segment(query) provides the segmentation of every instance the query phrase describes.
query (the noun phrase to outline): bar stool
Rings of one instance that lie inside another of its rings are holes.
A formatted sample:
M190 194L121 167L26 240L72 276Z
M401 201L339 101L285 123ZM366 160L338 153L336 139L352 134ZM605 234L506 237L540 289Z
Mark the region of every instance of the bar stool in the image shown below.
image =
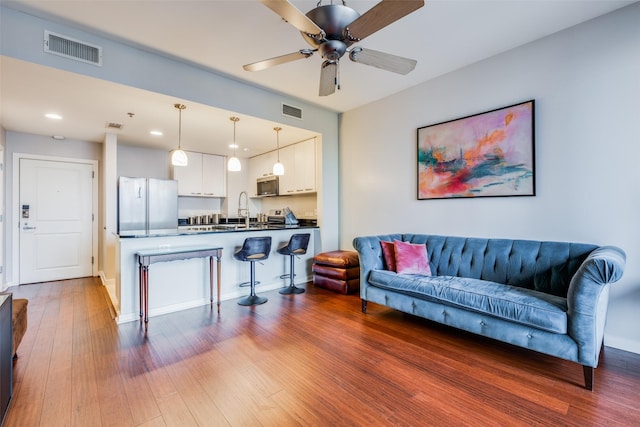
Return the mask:
M246 306L257 305L266 303L268 299L265 297L258 297L255 292L255 286L257 282L255 280L255 262L266 260L269 256L271 245L271 237L253 237L245 239L245 240L241 249L234 253L234 258L240 261L250 262L250 295L241 299L237 302L240 305Z
M310 233L304 234L296 234L292 235L287 245L276 250L278 254L289 256L290 258L290 273L279 276L281 279L290 278L290 285L287 287L280 290L279 293L284 295L295 294L299 294L305 292L305 290L294 285L294 260L295 256L306 254L307 249L310 237Z

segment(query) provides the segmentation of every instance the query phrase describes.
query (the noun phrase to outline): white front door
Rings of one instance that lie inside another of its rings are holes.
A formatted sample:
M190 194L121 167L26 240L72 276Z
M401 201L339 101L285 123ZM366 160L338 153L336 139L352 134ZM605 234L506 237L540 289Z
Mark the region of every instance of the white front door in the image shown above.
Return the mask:
M92 276L93 220L92 204L93 196L93 168L92 164L29 159L21 158L20 163L19 213L20 271L19 284Z

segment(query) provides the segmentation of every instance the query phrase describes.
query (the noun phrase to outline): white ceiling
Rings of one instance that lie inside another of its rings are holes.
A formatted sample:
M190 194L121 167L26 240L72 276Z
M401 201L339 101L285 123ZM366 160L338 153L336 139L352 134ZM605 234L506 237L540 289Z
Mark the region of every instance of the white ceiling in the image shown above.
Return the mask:
M149 0L60 1L2 0L3 5L67 24L170 56L340 112L346 111L409 88L433 78L625 6L634 1L598 0L501 0L428 0L424 7L363 40L360 46L418 60L417 68L406 77L343 59L340 72L341 90L327 97L317 96L321 59L318 55L258 72L243 71L242 65L309 47L298 31L256 0ZM176 101L188 105L183 114L183 148L229 155L228 144L232 138L233 126L229 119L233 113L116 84L80 76L3 57L1 62L2 84L0 115L2 126L7 130L47 135L60 134L73 139L102 141L106 122L124 123L118 139L133 144L172 148L177 140L177 110L171 107ZM239 115L238 143L250 151L238 155L251 156L275 148L274 123ZM279 136L282 146L314 135L306 131L284 127ZM42 113L54 109L73 119L55 123L42 119ZM376 0L353 0L346 3L362 14L376 4ZM315 7L318 1L291 1L300 10L305 12ZM148 131L158 127L166 133L162 138L152 138ZM100 98L100 105L86 101ZM79 96L70 96L71 86ZM126 112L136 113L131 119Z

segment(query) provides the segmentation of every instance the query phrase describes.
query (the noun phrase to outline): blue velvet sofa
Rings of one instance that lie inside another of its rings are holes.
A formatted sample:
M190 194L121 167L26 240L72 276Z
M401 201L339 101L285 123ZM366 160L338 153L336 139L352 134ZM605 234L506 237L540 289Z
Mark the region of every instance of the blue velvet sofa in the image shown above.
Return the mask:
M586 389L592 390L594 369L597 365L602 346L608 303L610 284L621 278L626 260L625 253L618 247L575 243L457 237L419 234L392 234L354 238L353 244L359 255L360 265L360 295L364 314L369 301L467 331L578 363L583 366ZM415 274L400 274L386 270L380 240L395 240L426 245L431 276Z

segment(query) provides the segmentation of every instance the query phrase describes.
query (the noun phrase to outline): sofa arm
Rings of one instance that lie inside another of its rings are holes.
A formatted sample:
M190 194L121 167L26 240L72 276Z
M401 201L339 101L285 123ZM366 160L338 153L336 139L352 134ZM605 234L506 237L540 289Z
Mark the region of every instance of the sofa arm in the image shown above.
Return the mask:
M353 240L354 249L358 252L360 265L360 295L362 299L366 299L367 289L369 287L368 278L371 270L384 268L384 260L380 243L381 240L389 241L393 242L393 239L402 240L402 234L393 234L389 235L357 237Z
M625 268L626 258L625 252L621 249L613 246L605 246L594 250L587 257L571 280L567 297L568 333L578 344L578 358L580 364L596 367L603 339L608 305L609 291L609 285L619 280L622 276Z
M361 298L366 299L366 291L369 285L367 280L370 272L372 269L383 268L380 240L377 236L368 236L366 237L356 237L353 241L353 245L359 256L360 270L360 294Z

